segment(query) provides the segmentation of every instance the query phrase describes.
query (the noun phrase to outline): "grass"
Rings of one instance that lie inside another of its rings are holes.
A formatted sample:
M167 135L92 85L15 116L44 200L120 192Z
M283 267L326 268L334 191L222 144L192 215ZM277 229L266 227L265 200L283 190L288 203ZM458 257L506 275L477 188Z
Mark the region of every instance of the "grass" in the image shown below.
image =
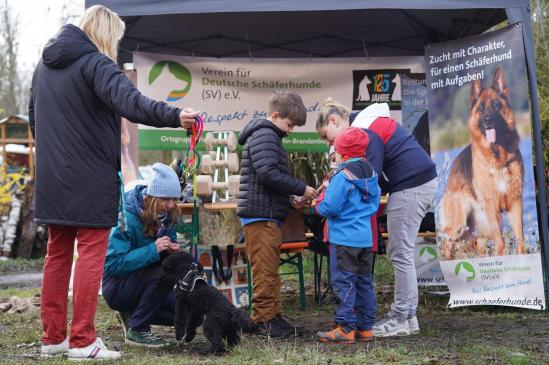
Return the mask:
M44 259L42 256L42 258L30 259L23 259L19 258L4 260L0 260L0 275L12 274L16 274L24 272L41 272L43 267Z
M17 296L21 298L28 298L40 293L40 288L21 289L17 288L6 288L8 289L4 289L0 290L0 298L5 298L15 296Z
M420 335L396 339L377 339L371 343L348 345L325 345L314 342L314 333L331 321L333 308L330 304L321 307L312 302L311 289L307 291L308 306L306 311L299 311L296 276L284 276L284 287L292 287L282 298L285 313L305 325L305 335L301 338L275 341L245 336L241 344L224 357L211 357L199 355L208 345L204 337L200 335L190 344L174 344L162 350L152 350L125 346L122 330L113 313L100 297L95 323L97 332L111 348L121 350L125 356L118 363L151 365L155 363L162 364L255 364L259 365L274 364L504 364L549 364L549 320L546 313L508 308L475 307L446 310L447 298L428 294L426 290L421 291L418 317L422 331ZM0 363L31 364L58 364L68 362L62 359L43 360L38 357L41 328L39 314L21 315L0 313ZM375 275L378 289L384 287L378 296L378 316L384 312L392 300L392 292L384 288L392 283L392 268L385 258L377 258ZM38 289L0 289L0 298L15 295L27 297L37 293ZM155 327L154 331L166 339L173 342L173 329L166 327ZM312 272L312 254L306 253L304 265L306 274ZM312 282L312 274L307 274L305 282Z

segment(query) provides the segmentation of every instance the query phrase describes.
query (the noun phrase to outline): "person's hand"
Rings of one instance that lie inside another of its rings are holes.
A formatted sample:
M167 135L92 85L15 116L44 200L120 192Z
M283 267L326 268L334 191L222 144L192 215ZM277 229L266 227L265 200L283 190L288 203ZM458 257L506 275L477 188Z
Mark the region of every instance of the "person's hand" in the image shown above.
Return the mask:
M180 113L180 115L179 115L181 127L188 130L192 128L192 126L195 122L195 117L199 115L200 113L201 112L195 111L191 108L184 108Z
M312 186L307 186L303 196L307 202L308 200L309 202L317 198L318 195L315 188L311 187Z
M168 236L164 236L162 237L157 239L155 242L157 248L157 252L159 253L164 251L170 249L172 243L169 237Z
M171 253L179 252L181 249L178 243L171 242L169 247L168 250Z
M319 195L327 188L329 184L329 180L325 180L320 186L320 187L316 189L316 193Z
M292 195L290 200L291 204L294 209L302 209L306 204L306 199L302 196L300 196Z

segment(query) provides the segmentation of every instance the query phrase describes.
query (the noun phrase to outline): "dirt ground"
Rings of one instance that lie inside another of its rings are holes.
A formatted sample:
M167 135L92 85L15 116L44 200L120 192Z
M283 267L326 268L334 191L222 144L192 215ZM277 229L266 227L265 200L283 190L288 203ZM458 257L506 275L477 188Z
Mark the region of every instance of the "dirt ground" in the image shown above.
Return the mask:
M160 351L131 348L124 344L123 332L112 311L100 300L96 320L97 332L111 348L123 351L125 363L138 364L167 363L248 364L398 364L549 364L549 319L546 313L508 308L475 308L446 310L445 305L448 298L422 291L418 316L422 334L400 338L378 339L372 342L341 346L317 344L314 340L315 331L326 328L331 321L332 304L319 305L312 302L309 287L308 294L309 303L305 311L299 310L295 282L284 282L285 293L283 299L286 314L304 327L304 334L300 338L281 340L268 340L245 336L241 345L224 357L209 357L198 354L209 347L206 339L199 334L191 344L173 344ZM67 360L57 359L44 361L39 356L40 321L38 312L28 315L0 314L0 363L32 364L37 363L61 363ZM389 289L382 287L378 297L380 315L388 308L392 294ZM173 327L155 327L154 331L167 340L174 342ZM25 289L30 295L39 289Z

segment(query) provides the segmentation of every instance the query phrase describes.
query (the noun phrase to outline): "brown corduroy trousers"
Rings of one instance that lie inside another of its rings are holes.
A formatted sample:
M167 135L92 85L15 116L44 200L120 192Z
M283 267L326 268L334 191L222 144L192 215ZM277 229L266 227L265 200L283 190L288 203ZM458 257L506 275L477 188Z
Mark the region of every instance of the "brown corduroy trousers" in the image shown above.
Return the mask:
M277 223L272 221L259 221L245 225L243 228L247 253L251 264L252 272L253 291L252 302L253 308L252 319L257 322L267 321L273 318L281 312L280 295L280 280L278 271L280 258L280 247L282 239L282 235L281 230Z

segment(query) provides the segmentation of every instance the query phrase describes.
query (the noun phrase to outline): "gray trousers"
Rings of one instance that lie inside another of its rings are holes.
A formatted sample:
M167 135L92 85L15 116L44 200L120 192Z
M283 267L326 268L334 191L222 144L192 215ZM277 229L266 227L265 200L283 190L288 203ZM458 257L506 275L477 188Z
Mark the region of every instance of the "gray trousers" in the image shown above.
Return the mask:
M387 219L389 236L388 255L393 265L395 276L394 302L391 310L401 318L406 318L410 315L415 315L418 304L418 292L417 279L414 258L414 251L417 234L422 220L432 204L438 187L438 179L436 178L425 184L389 194L387 206Z

